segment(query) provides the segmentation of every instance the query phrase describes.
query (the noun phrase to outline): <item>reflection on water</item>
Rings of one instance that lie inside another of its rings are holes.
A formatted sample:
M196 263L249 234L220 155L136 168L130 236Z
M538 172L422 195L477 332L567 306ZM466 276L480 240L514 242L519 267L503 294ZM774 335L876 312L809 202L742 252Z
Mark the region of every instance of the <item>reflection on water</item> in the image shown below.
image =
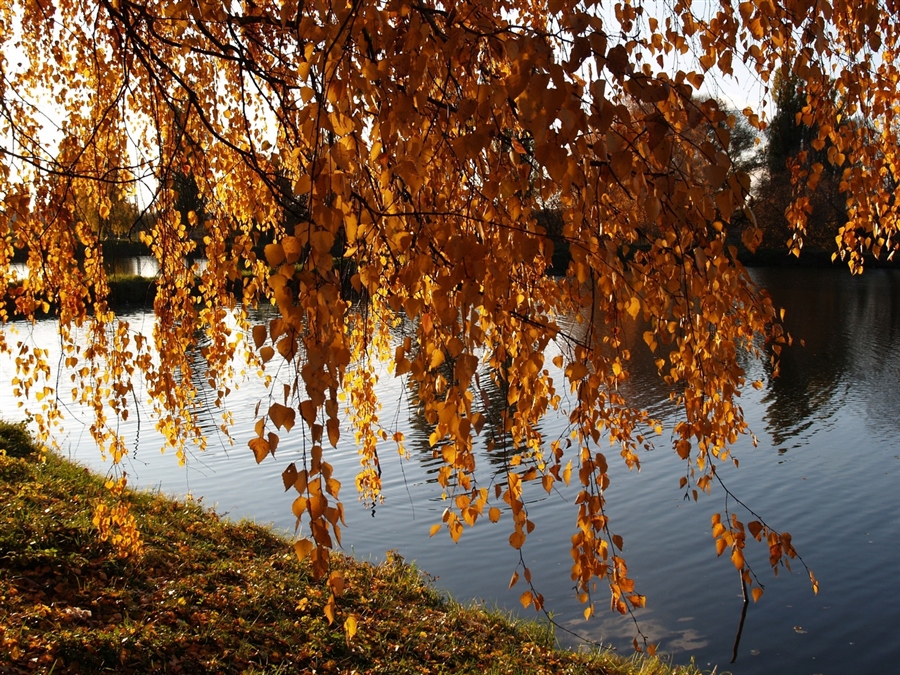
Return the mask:
M814 434L835 424L835 412L853 402L863 403L867 410L866 419L873 424L886 424L896 430L900 400L897 384L900 373L900 341L900 277L892 271L873 270L861 277L851 277L842 270L822 270L812 274L807 270L754 270L758 283L769 288L776 305L788 308L785 319L787 329L802 346L785 350L781 362L781 377L774 378L767 368L766 407L766 428L775 444L787 450L809 442Z
M649 604L636 615L643 631L681 664L695 657L701 668L745 674L780 672L890 672L896 659L893 631L900 622L900 605L892 596L898 530L890 515L900 510L900 273L874 270L857 279L833 270L756 270L754 276L786 310L787 328L807 345L784 351L780 378L774 378L767 364L748 363L749 377L766 383L762 391L747 389L741 399L748 421L761 440L758 449L743 438L736 449L742 468L723 465L719 473L740 498L776 528L789 529L801 554L820 580L820 595L813 596L802 573L771 576L764 547L748 545L747 554L767 593L749 609L738 663L728 666L740 611L740 584L729 561L715 559L708 516L726 506L721 491L697 503L685 502L677 481L685 470L664 439L656 439L656 452L643 454L640 474L611 460L607 510L614 530L624 536L629 569ZM438 578L438 584L462 600L481 600L520 612L518 589L506 590L519 555L505 544L511 528L507 514L496 525L481 521L455 545L443 534L427 537L444 508L429 437L432 429L414 404L416 392L401 380L379 370L380 419L387 427L397 423L406 434L409 459L399 457L391 440L379 446L385 501L374 514L345 495L348 525L343 537L347 552L378 559L390 547ZM280 491L280 471L303 454L302 427L283 437L276 456L257 466L246 444L252 434L253 407L268 394L256 377L247 377L225 402L235 418L234 448L216 436L205 454L189 455L187 469L180 469L173 457L159 457L160 439L146 422L138 439L134 415L121 429L140 449L127 467L134 483L181 494L189 491L234 517L251 517L292 533L291 494ZM574 488L545 493L538 484L525 486L530 518L537 525L522 553L559 624L598 642L610 642L627 653L635 631L630 619L603 613L604 591L597 590L598 616L586 623L573 593L568 548L575 527ZM625 385L629 396L670 426L675 412L637 327L632 338L632 379ZM501 439L499 420L508 407L503 385L481 370L488 423L474 450L480 463L504 472L504 448L489 453L484 438L491 429ZM62 445L76 458L104 470L77 410L60 434ZM548 440L567 436L571 405L550 354L544 360L562 395L561 411L542 420L541 431ZM360 466L351 435L346 432L329 460L341 481L351 480ZM202 376L202 343L190 355L195 381L205 400L216 398ZM0 399L4 412L17 410L9 397L10 364L0 361ZM55 344L55 326L38 321L29 338L42 345ZM153 317L139 314L130 317L133 326L149 334ZM217 431L219 412L202 411L204 428ZM559 634L563 643L575 645L570 636ZM408 333L410 325L400 325L398 335Z
M130 257L105 258L104 265L107 273L111 275L136 276L151 278L155 277L159 271L158 261L152 256L134 256ZM27 275L28 269L26 263L14 263L10 266L15 277L21 278ZM198 269L202 271L206 265L206 261L202 259L197 259L192 261L198 265Z
M158 261L153 256L135 256L109 259L105 261L106 270L108 274L118 275L139 276L151 278L157 276L159 269Z

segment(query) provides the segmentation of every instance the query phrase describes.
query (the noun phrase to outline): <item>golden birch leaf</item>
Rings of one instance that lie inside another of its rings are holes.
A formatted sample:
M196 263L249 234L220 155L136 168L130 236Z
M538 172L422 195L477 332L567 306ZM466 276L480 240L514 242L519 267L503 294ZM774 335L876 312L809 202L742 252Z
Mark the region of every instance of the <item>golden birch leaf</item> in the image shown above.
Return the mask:
M632 296L627 305L626 310L632 319L636 319L641 310L641 305L640 301L636 296Z
M328 621L329 625L333 624L335 620L335 596L331 595L325 605L323 611Z
M301 539L294 543L294 550L297 557L301 562L306 559L306 558L314 548L314 543L307 539Z
M268 415L272 422L279 429L283 428L287 431L290 431L294 424L295 417L295 413L294 409L278 403L273 403L268 410Z
M329 575L328 584L336 598L342 595L346 585L345 577L340 571L334 571Z
M520 598L520 602L524 608L528 609L527 608L533 604L534 598L532 591L528 590L521 594Z
M715 546L716 546L717 556L721 556L724 551L728 545L725 539L721 538L716 539Z
M265 247L264 252L266 260L270 267L276 268L282 264L285 258L283 249L281 245L273 243L274 244L269 244Z
M252 330L252 335L256 348L259 349L265 342L267 338L267 327L264 325L255 325Z
M352 639L357 633L358 624L356 616L351 614L345 620L343 625L346 637L348 641Z
M339 421L335 418L331 417L327 419L326 424L329 442L332 447L336 447L340 436L340 430Z
M261 463L270 453L270 447L268 442L265 438L256 437L251 439L248 443L249 446L253 452L257 463Z

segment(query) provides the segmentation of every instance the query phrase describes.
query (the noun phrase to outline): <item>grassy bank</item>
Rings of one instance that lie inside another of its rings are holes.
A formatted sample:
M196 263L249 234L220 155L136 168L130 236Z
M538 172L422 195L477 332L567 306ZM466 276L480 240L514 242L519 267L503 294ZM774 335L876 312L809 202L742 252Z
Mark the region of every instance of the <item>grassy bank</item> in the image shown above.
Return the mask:
M696 673L689 669L673 670L657 659L627 659L612 653L575 653L554 648L552 633L544 626L446 600L413 568L394 556L377 566L335 554L334 567L343 573L348 585L336 602L336 620L330 626L322 610L330 594L327 584L314 582L283 540L265 528L248 522L232 524L193 503L181 503L154 494L128 493L145 539L145 552L139 560L117 558L109 544L100 541L91 523L93 504L108 497L101 478L51 453L42 460L10 445L10 454L0 453L0 655L0 673L301 673L605 673L610 675ZM357 624L357 633L349 639L343 623L352 616Z

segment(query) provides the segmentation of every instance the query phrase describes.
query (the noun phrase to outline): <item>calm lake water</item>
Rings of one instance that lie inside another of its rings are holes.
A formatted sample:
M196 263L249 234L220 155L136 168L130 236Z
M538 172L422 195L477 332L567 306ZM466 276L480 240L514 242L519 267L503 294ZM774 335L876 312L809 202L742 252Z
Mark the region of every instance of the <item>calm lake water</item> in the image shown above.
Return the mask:
M748 440L738 445L739 470L728 464L719 471L727 485L774 528L791 531L798 550L820 581L820 593L814 596L801 565L774 578L763 546L748 544L748 556L766 590L761 601L749 607L737 662L729 665L741 608L740 582L730 561L716 558L709 517L727 506L721 489L695 503L684 501L677 482L684 468L663 437L642 459L642 472L630 472L611 458L608 510L613 530L623 535L629 569L649 604L636 614L641 630L676 661L743 674L892 672L899 656L900 588L895 574L900 545L900 367L900 272L873 270L856 279L843 270L757 270L753 275L787 311L787 328L806 343L784 354L781 378L773 379L763 364L747 363L751 379L762 379L766 387L743 393L744 411L761 444L755 449ZM518 556L507 544L510 522L507 515L496 526L482 520L455 545L444 532L430 539L428 531L444 511L425 424L408 406L409 397L400 382L384 373L379 385L384 405L380 418L389 425L394 421L407 434L410 457L402 460L387 444L382 452L385 503L372 511L355 501L351 491L359 460L347 434L329 460L343 483L348 525L343 531L344 551L377 561L391 548L436 578L435 584L461 601L475 600L521 612L518 588L506 590ZM300 438L282 438L277 457L257 466L246 443L252 434L252 408L266 391L250 378L228 400L236 421L233 448L215 433L216 417L209 413L210 450L191 454L183 469L172 455L163 455L146 413L135 415L122 427L137 449L126 463L132 484L181 496L189 492L232 518L248 517L292 533L291 494L282 492L280 473L299 454ZM629 652L635 629L631 619L607 612L603 588L597 593L598 615L585 622L570 579L569 538L575 529L571 490L547 496L536 483L530 491L530 517L538 525L526 543L525 556L554 619L573 633ZM90 439L87 415L73 408L58 441L70 456L101 471L106 469ZM629 389L663 420L673 417L651 363L637 362ZM0 360L0 398L4 417L15 419L18 409L9 396L10 362ZM46 348L57 340L53 323L40 322L19 332ZM545 420L541 428L550 439L566 432L562 416ZM135 329L151 332L152 314L129 316ZM576 647L573 635L558 631L560 642ZM490 461L482 447L482 467Z

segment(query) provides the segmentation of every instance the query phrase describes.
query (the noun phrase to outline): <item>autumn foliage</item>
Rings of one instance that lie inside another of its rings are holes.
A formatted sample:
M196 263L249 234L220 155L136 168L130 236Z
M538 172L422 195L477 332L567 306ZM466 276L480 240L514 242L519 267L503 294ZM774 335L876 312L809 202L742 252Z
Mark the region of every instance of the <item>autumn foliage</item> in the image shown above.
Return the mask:
M811 191L825 172L836 177L847 220L836 234L835 253L860 272L866 255L887 256L897 247L898 101L898 3L789 1L617 3L509 0L502 2L311 1L173 2L8 0L2 3L0 276L10 319L51 311L58 317L65 366L77 372L70 393L97 411L91 431L103 451L119 461L128 451L116 431L116 417L127 417L136 377L144 378L159 429L179 456L189 442L205 443L196 415L198 378L225 399L237 350L249 350L271 383L249 447L260 462L287 438L302 440L305 461L284 467L284 486L298 493L292 509L303 529L295 550L323 577L343 523L342 488L328 455L350 421L363 465L355 486L366 501L380 496L379 445L390 439L402 453L404 436L379 420L374 386L379 359L407 383L429 425L448 507L440 524L455 540L480 518L509 520L509 545L520 550L533 530L524 493L571 482L580 486L572 517L572 577L590 615L594 582L605 579L618 612L645 603L629 575L604 499L612 461L636 468L650 438L670 444L685 463L681 484L688 495L710 490L731 446L748 431L740 405L745 355L774 359L787 342L772 304L751 282L732 241L753 249L761 238L749 205L752 177L736 168L730 143L737 114L762 131L766 110L727 111L705 92L708 81L736 77L770 86L778 72L804 81L807 102L799 113L824 161L794 163L789 221L794 253L802 246ZM142 334L110 311L102 227L125 195L152 216L140 236L159 263L153 333ZM638 329L681 415L666 429L627 393L632 352L623 335ZM0 346L17 359L16 394L41 400L35 419L47 432L60 413L46 352L0 336ZM789 536L760 522L715 518L712 532L748 585L756 583L742 554L747 534L768 544L774 568L796 555ZM496 492L472 451L474 438L484 433L512 448ZM543 438L538 422L568 394L572 435L564 440ZM96 520L132 548L140 545L128 512L107 509ZM276 319L251 326L247 309L264 303L277 307ZM498 420L485 404L487 383L506 394ZM562 220L559 233L550 237L539 216L551 209ZM526 569L524 604L543 605ZM565 277L547 275L555 251L564 253ZM12 264L15 256L28 260L27 277L19 281ZM392 329L403 319L413 330L399 340ZM550 357L565 376L551 378Z

